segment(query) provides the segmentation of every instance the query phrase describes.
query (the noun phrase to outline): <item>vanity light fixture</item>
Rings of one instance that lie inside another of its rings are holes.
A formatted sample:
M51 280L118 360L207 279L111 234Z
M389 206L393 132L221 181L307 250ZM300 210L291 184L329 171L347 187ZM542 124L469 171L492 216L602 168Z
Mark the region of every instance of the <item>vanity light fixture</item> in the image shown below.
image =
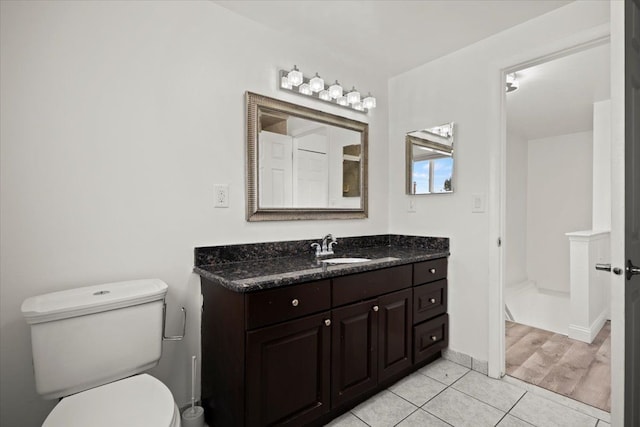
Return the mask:
M507 93L515 91L519 88L519 83L517 79L516 73L515 72L506 75L506 84L505 89Z
M280 70L278 76L280 89L289 91L301 95L308 96L355 111L366 113L370 110L376 107L376 99L370 93L362 100L360 92L353 87L346 94L343 87L337 80L332 84L326 85L324 80L316 72L313 77L308 78L294 65L293 69L289 70Z
M332 99L337 99L343 96L343 89L341 85L339 84L337 80L336 80L334 84L329 87L329 93Z
M303 83L298 86L299 93L306 95L310 95L312 94L312 90L309 84L307 83Z
M360 102L360 92L359 92L354 88L356 87L352 87L352 90L348 93L347 94L347 102L350 104L355 104L359 102Z
M376 98L372 96L370 92L369 92L362 102L364 108L368 109L375 108L376 106Z
M298 66L294 65L294 68L290 71L286 75L290 84L297 87L298 86L303 83L303 75L297 67Z
M330 101L331 99L330 92L327 90L321 90L318 95L320 99L324 100L325 101Z
M319 76L317 72L316 71L315 77L314 77L309 81L309 85L312 91L315 92L319 92L324 89L324 80Z
M287 76L282 76L281 79L281 88L287 89L291 90L293 86L292 85Z

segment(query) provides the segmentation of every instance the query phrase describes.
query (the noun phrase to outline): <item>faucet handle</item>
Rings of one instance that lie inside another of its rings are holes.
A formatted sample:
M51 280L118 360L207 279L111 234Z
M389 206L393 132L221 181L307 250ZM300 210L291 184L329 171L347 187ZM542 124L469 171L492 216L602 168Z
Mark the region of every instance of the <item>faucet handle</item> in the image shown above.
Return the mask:
M329 243L328 248L328 252L331 254L333 254L333 246L338 244L337 239L336 241L334 237L334 240Z
M312 243L310 246L313 248L315 248L316 254L315 252L316 257L320 256L321 252L321 247L319 243Z

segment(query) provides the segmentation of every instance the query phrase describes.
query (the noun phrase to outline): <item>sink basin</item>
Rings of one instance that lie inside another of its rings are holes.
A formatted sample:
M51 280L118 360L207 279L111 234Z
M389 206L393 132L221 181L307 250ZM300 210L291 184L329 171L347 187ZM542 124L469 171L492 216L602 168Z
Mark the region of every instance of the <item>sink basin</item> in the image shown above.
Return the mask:
M370 259L364 258L329 258L331 259L326 259L320 260L324 263L333 264L345 264L358 263L363 262L370 261Z

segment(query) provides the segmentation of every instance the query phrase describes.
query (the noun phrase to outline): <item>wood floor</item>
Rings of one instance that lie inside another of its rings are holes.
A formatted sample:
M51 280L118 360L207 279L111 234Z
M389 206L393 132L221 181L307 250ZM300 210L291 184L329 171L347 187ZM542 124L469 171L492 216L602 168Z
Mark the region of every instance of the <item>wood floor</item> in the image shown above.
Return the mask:
M609 412L611 404L610 321L606 323L592 344L571 339L566 336L520 324L506 321L506 374Z

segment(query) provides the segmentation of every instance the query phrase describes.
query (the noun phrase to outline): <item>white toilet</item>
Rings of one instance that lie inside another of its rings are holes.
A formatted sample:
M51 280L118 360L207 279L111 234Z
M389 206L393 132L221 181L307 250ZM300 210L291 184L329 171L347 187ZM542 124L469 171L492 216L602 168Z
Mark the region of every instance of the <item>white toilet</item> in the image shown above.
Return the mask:
M162 382L143 372L156 365L161 355L164 299L168 286L162 280L151 279L105 284L74 289L28 298L23 302L21 310L31 330L36 389L46 399L63 398L45 420L43 427L126 427L180 427L180 414L170 391Z

